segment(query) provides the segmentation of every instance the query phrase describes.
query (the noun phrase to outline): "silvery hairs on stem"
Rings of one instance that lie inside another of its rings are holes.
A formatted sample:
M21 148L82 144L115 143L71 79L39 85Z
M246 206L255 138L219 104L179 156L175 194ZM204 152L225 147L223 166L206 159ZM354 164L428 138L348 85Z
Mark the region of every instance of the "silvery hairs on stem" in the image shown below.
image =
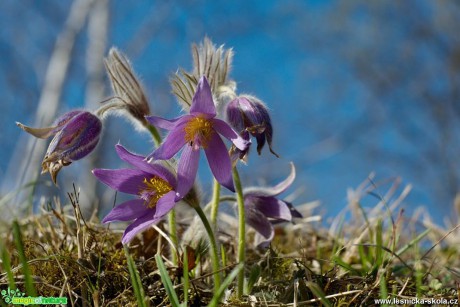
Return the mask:
M145 116L150 115L150 110L146 96L141 84L136 75L129 61L126 56L114 47L111 47L108 57L104 60L107 71L115 96L110 99L105 108L101 108L103 113L110 110L125 110L135 119L145 127L148 125Z
M232 99L235 98L236 83L228 77L231 67L233 56L233 49L224 49L224 44L217 48L208 37L205 37L202 43L198 44L192 44L191 50L193 59L193 72L187 72L181 68L174 74L170 80L173 94L177 97L179 102L185 111L189 110L192 103L192 99L195 93L198 82L201 77L205 76L209 83L212 93L213 93L218 115L223 113L219 111ZM229 98L226 96L232 96Z

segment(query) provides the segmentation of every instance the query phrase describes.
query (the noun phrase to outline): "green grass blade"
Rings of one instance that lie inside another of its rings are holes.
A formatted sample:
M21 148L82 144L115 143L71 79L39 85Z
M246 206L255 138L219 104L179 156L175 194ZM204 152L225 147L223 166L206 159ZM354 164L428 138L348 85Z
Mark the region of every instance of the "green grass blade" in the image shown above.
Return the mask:
M25 255L24 248L21 231L18 222L15 220L12 225L13 229L13 236L16 247L24 276L25 280L25 286L26 292L28 296L36 297L37 293L33 283L32 275Z
M124 246L124 250L127 261L128 268L130 275L131 281L138 305L139 306L146 306L144 289L143 289L141 280L133 259L130 254L128 248L129 247Z
M358 271L352 267L344 261L338 256L334 255L332 258L333 261L338 265L342 267L351 272L360 276L362 275L361 272Z
M383 245L383 225L381 220L379 219L377 224L376 235L376 242L375 259L375 263L377 268L381 268L380 267L383 263L383 259L384 255L382 247Z
M156 253L155 258L158 269L159 269L161 278L171 304L174 307L179 307L180 305L178 297L173 286L172 282L168 273L161 257L161 255L157 254Z
M411 241L405 245L395 253L399 256L400 256L410 248L417 244L420 241L430 232L430 229L426 229L425 231L420 234L415 238Z
M242 262L235 267L229 275L228 275L220 286L218 290L214 295L211 301L208 306L209 307L217 307L225 291L230 285L240 272L243 269L244 265Z
M381 274L380 279L380 298L383 300L388 298L388 290L385 275L385 271L383 270L381 270L380 273Z
M364 272L368 272L369 270L369 265L373 263L372 262L369 258L369 254L367 253L366 252L363 245L359 243L358 248L359 258L361 261L362 267L361 271Z
M188 302L188 297L189 281L189 277L188 260L188 256L187 249L183 254L183 286L184 300L183 305L186 306L187 306Z
M253 287L257 281L258 281L261 274L261 267L257 264L252 267L248 280L247 289L247 291L245 292L249 293L251 292Z
M308 281L306 283L307 286L312 292L316 297L321 299L321 303L326 306L331 307L333 306L331 302L327 299L322 289L315 283Z
M10 260L11 258L5 246L0 242L0 247L2 263L3 270L6 272L7 276L8 284L11 289L15 289L16 287L13 273L11 269L11 264Z

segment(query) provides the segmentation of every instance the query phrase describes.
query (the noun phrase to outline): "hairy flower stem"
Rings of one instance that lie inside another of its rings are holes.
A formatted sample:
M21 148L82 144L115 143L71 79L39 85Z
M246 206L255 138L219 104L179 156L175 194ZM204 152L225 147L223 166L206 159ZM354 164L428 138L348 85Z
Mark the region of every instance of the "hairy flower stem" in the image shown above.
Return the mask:
M152 136L153 140L155 144L155 146L157 149L160 145L162 141L161 137L157 129L153 125L147 124L146 127Z
M193 206L202 221L208 235L211 246L210 252L211 256L212 266L214 274L214 293L218 292L221 282L221 273L219 272L220 268L219 261L218 250L216 241L213 230L205 214L200 206Z
M238 236L238 263L244 263L245 259L245 215L243 193L240 179L239 174L235 166L233 169L233 176L237 198L238 212L239 227ZM243 295L244 287L244 269L239 272L238 276L237 291L238 297L241 297Z
M217 180L214 177L213 184L213 195L211 205L211 224L214 230L215 228L216 230L217 222L217 218L220 200L220 189L221 187Z
M178 245L177 225L176 220L176 216L175 209L173 208L168 215L168 221L170 236L170 238L176 249L177 249ZM157 148L161 145L162 140L161 136L155 126L148 124L146 127L152 136L152 138L155 144L156 149ZM174 265L178 265L178 256L177 254L174 250L171 254L172 258L173 259L171 259Z
M176 266L178 265L178 256L176 250L177 252L178 244L177 228L176 217L176 213L174 208L173 208L168 215L168 222L170 234L170 238L175 247L175 249L171 251L171 255L173 264Z

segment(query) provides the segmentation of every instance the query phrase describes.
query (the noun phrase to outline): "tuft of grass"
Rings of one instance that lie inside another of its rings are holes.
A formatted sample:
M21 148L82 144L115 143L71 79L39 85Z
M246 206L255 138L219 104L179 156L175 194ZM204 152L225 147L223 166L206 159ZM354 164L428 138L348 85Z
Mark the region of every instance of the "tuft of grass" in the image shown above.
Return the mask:
M36 294L40 296L66 296L70 306L91 305L98 306L115 305L138 306L250 306L363 305L375 305L375 299L392 298L415 298L458 299L460 278L460 236L458 224L442 226L432 224L428 215L406 216L400 208L408 189L398 189L393 183L383 197L376 189L382 189L382 183L362 184L350 197L349 204L342 214L327 223L321 221L308 204L299 208L306 217L293 224L275 225L276 237L267 251L254 247L254 232L248 228L245 264L237 264L238 256L234 237L237 233L235 217L220 215L216 235L221 251L223 265L219 271L225 279L218 289L214 291L213 276L216 273L208 256L209 241L200 221L191 220L192 208L177 208L178 250L182 251L178 265L168 261L171 249L165 223L160 223L138 236L131 242L129 250L120 244L124 225L114 224L109 228L101 224L96 215L84 220L79 207L78 194L75 189L70 200L63 204L58 200L49 201L38 215L24 217L0 234L0 290L19 287L27 296ZM237 299L235 275L245 273L247 295Z
M173 286L172 282L168 273L161 257L158 253L155 257L155 258L158 268L160 272L161 279L162 281L170 302L173 307L180 307L181 305L177 294Z
M131 282L134 292L138 306L142 307L147 306L145 302L145 295L141 280L138 271L132 258L129 252L128 246L124 246L124 250L127 261L127 264L131 280Z
M14 242L22 268L21 268L24 275L24 281L26 290L29 295L35 297L37 293L34 284L32 275L27 258L26 258L23 240L22 235L19 224L15 219L12 226L13 230L13 238Z
M7 282L8 280L8 285L10 289L15 289L16 287L13 273L11 267L11 263L10 261L11 257L9 253L4 244L0 241L0 250L2 262L3 271L6 272Z

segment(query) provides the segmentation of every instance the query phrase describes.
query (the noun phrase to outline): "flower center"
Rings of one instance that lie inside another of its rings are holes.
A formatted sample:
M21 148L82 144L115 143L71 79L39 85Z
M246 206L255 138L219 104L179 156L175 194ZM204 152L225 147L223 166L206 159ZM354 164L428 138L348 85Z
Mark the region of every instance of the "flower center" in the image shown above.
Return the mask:
M193 146L194 142L199 143L195 145L201 146L200 145L204 148L206 148L209 141L214 131L211 121L207 119L200 117L195 117L189 121L184 128L185 132L185 138L186 142Z
M143 182L145 184L145 188L140 190L139 194L140 198L144 200L147 207L150 208L154 208L156 205L159 199L172 190L171 185L166 181L159 177L155 176L149 179L145 178Z

